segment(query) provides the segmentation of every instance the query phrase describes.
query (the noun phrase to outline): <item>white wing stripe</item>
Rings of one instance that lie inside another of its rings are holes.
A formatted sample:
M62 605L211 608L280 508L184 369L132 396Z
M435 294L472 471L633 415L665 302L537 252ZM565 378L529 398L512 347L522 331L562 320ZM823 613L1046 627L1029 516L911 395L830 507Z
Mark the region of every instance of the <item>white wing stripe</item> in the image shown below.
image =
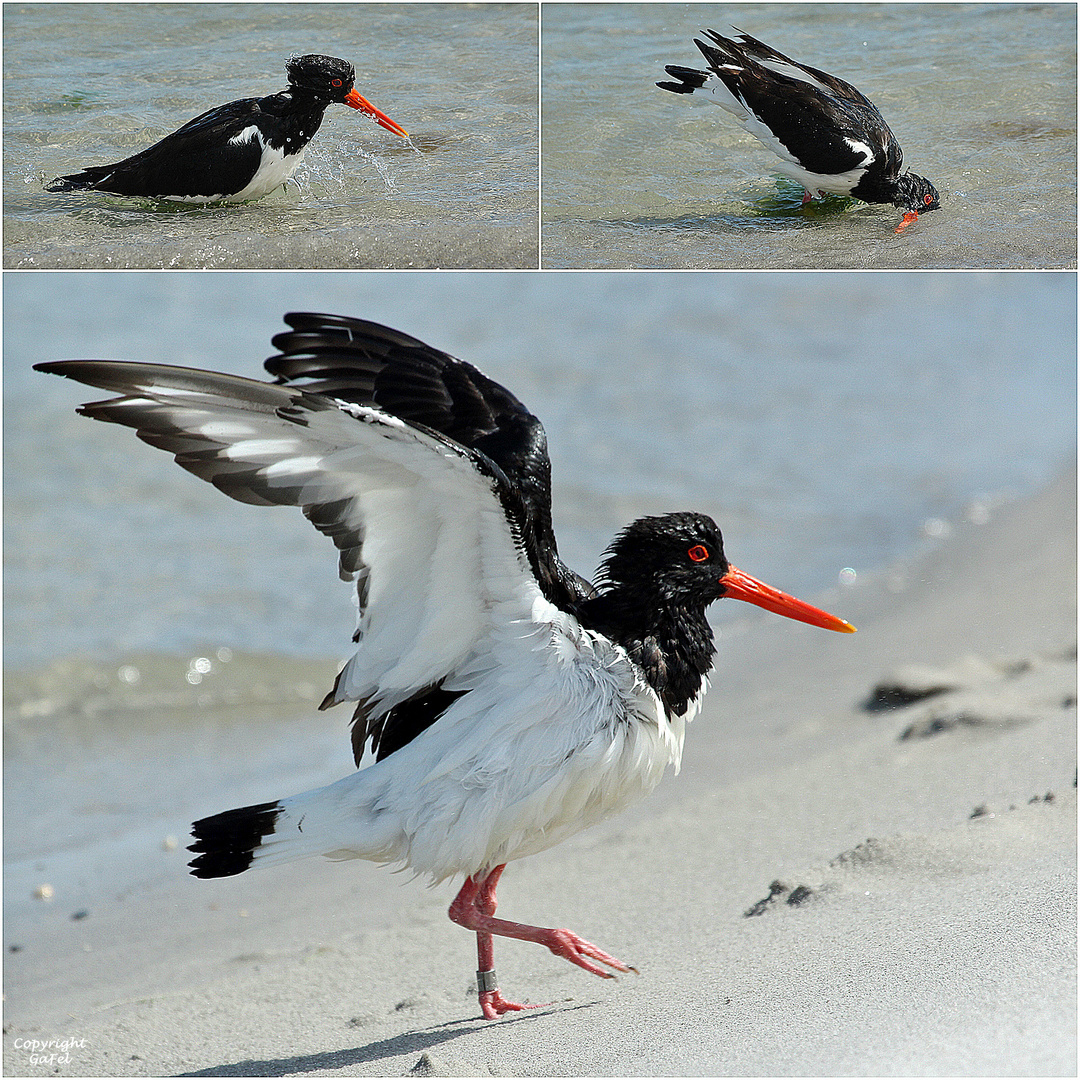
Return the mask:
M253 462L257 462L263 459L296 453L302 449L300 443L294 439L247 439L225 447L222 455L231 460L243 460Z
M369 699L386 710L424 687L452 678L460 689L464 671L478 678L476 656L489 656L492 639L509 633L516 640L532 623L532 603L539 590L523 553L519 551L491 479L479 473L467 451L374 408L309 397L297 390L205 373L156 371L165 384L143 378L144 368L125 385L137 384L139 394L107 404L108 417L133 425L195 473L239 499L323 509L311 515L343 551L342 561L367 567L357 583L365 603L359 619L360 646L338 680L336 700Z
M196 429L198 433L209 439L220 440L226 440L254 435L256 429L248 423L213 419L201 425Z
M308 475L316 471L323 459L315 456L291 457L277 462L261 470L261 474L268 480L272 480L282 476L289 476Z

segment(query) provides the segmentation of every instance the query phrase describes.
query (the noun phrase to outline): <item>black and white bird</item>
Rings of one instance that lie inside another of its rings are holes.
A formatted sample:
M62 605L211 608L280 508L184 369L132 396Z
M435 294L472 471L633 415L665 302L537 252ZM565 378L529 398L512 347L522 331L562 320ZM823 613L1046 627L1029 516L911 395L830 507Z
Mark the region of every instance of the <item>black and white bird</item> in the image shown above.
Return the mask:
M781 159L777 170L805 187L804 204L817 194L835 193L874 203L891 203L905 211L904 225L921 213L939 208L939 194L927 179L903 170L903 151L876 107L854 86L821 70L802 65L741 31L732 39L706 29L712 44L694 39L709 66L708 72L669 64L664 69L677 81L656 83L659 88L684 95L704 90L710 101L736 116L745 129Z
M260 199L284 184L294 173L303 159L305 147L319 129L326 107L337 102L365 113L387 130L407 139L407 132L354 90L354 66L342 59L317 54L292 57L285 63L289 87L273 95L234 101L207 111L152 146L116 164L88 167L80 172L57 178L46 185L47 192L91 191L196 203L220 201L239 202Z
M545 850L650 792L667 768L680 765L685 726L700 709L715 649L705 609L726 596L820 627L851 633L850 624L757 581L728 563L717 524L699 512L637 519L611 543L594 585L567 568L559 558L551 521L550 466L542 424L512 394L473 367L410 336L375 323L332 315L290 314L266 365L275 384L205 371L149 364L76 360L39 364L38 368L120 395L79 408L88 417L129 426L145 441L174 455L178 464L243 503L296 506L338 547L341 578L355 581L360 608L355 650L322 704L354 703L351 743L359 770L326 787L217 814L194 823L192 874L213 879L310 855L398 864L435 881L464 877L449 917L477 934L479 1004L486 1018L528 1007L503 998L493 973L493 934L533 941L602 978L632 968L571 932L496 919L496 885L507 862Z

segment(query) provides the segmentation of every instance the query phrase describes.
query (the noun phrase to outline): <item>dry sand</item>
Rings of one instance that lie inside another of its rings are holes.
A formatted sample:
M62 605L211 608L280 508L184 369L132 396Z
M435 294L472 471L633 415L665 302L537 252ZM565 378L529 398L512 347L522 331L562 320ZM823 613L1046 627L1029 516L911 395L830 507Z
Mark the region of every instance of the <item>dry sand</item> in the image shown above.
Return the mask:
M366 864L311 861L209 883L185 876L182 851L127 850L139 881L102 886L86 918L72 919L63 896L15 907L7 932L5 1066L8 1075L836 1075L1076 1075L1076 476L1072 474L980 525L963 525L934 552L822 602L860 627L854 638L831 635L758 613L724 634L710 699L688 734L683 772L638 808L551 851L510 867L500 890L500 915L573 929L639 968L640 973L604 983L530 944L497 940L497 967L506 995L554 1005L494 1022L482 1021L472 989L473 938L444 917L454 887L432 889ZM138 755L139 782L169 791L188 770L204 775L211 743L195 740L153 760ZM67 1039L66 1060L35 1061L27 1042ZM246 777L225 800L283 795ZM218 809L200 790L187 798L192 817ZM281 741L281 724L243 737ZM896 708L868 710L874 691ZM214 743L221 772L235 767Z

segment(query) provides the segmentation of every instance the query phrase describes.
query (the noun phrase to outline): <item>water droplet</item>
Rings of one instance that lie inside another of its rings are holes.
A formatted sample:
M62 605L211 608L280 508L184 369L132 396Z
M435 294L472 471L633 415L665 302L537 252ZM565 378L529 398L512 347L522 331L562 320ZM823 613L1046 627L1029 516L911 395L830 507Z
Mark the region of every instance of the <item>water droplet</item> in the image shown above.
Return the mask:
M951 527L948 522L940 518L927 518L922 525L922 531L924 535L930 538L938 539L946 537L951 533Z

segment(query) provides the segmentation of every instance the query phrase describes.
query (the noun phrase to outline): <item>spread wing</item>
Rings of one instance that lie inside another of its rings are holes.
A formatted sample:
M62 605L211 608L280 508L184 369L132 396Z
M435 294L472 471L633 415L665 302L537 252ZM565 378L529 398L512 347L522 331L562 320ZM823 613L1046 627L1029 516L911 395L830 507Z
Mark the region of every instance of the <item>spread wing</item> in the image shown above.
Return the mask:
M281 382L301 386L306 390L338 400L376 406L412 424L423 426L483 455L499 467L509 482L502 495L512 503L507 507L518 525L530 564L546 597L558 606L567 607L594 594L592 586L560 562L551 519L551 481L546 436L540 421L510 392L471 365L399 331L365 320L316 313L289 313L284 320L292 329L272 338L280 353L266 361L265 368Z
M493 636L524 638L542 596L523 537L527 527L517 507L520 499L502 466L481 450L372 404L228 375L167 366L95 361L62 361L37 367L120 395L79 408L87 416L132 427L143 441L172 453L180 465L239 501L263 505L295 505L338 546L341 576L356 579L360 605L357 653L344 667L324 705L358 701L353 738L358 761L367 738L383 757L432 724L459 693L469 692L467 671L476 669Z

